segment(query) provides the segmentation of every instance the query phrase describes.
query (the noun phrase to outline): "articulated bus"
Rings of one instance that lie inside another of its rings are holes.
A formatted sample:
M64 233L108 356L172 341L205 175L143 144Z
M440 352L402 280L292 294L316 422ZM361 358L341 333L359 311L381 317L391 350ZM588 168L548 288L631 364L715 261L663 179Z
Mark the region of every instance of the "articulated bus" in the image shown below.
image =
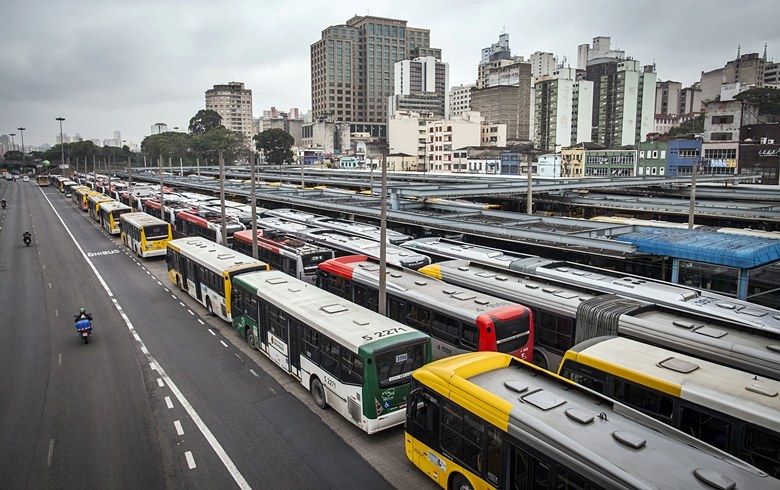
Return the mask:
M98 213L98 204L103 203L112 202L116 201L114 199L104 194L95 194L87 196L88 206L88 212L91 217L96 221L100 221L100 217Z
M524 306L460 287L455 287L411 270L388 265L386 286L387 316L431 336L434 359L467 352L488 350L504 352L529 361L533 359L533 320L530 310ZM319 265L318 284L321 288L374 311L378 311L379 263L365 256L346 256L324 262Z
M226 216L225 225L226 229L227 243L223 243L222 236L222 217L216 213L200 211L180 211L176 213L175 230L180 233L187 236L196 236L203 237L223 245L230 246L233 240L233 234L237 231L245 230L245 226L230 216Z
M36 178L38 186L50 186L50 180L48 175L38 175Z
M253 347L261 351L310 391L315 402L321 409L330 406L346 419L369 434L403 423L412 372L430 361L430 337L279 271L261 271L236 275L233 279L232 305L234 329Z
M776 489L779 482L755 467L646 415L549 372L503 353L480 352L461 355L433 362L415 371L406 414L405 447L408 459L444 489L505 490L528 489Z
M231 283L233 276L247 272L268 269L268 265L202 237L188 237L169 241L167 245L166 261L169 277L177 286L206 307L209 313L217 316L228 322L232 321L230 300L232 287Z
M72 188L72 199L79 209L86 212L88 209L88 203L87 199L89 195L100 194L88 187L82 185Z
M172 238L172 232L170 224L160 219L142 212L131 212L120 215L121 238L127 247L141 257L162 256L166 255L167 244Z
M582 342L566 352L558 374L658 419L717 448L725 451L765 471L775 478L780 478L780 381L758 377L749 373L624 338L605 336Z
M112 235L117 235L121 233L120 222L120 215L127 213L132 212L132 208L122 203L115 201L98 203L98 214L100 218L101 226Z
M335 254L332 250L312 244L307 243L293 237L270 230L258 230L256 239L259 259L265 262L273 269L282 271L298 279L312 284L316 282L317 267L319 263L333 258ZM252 257L252 229L235 232L233 236L233 249Z
M780 335L772 330L753 328L731 321L694 314L687 310L656 303L653 298L642 300L615 294L592 294L577 287L558 284L550 284L545 281L460 260L442 262L421 268L420 272L453 285L463 287L525 305L532 310L535 324L534 364L555 371L566 351L582 341L605 335L616 335L695 356L713 362L774 379L780 380Z

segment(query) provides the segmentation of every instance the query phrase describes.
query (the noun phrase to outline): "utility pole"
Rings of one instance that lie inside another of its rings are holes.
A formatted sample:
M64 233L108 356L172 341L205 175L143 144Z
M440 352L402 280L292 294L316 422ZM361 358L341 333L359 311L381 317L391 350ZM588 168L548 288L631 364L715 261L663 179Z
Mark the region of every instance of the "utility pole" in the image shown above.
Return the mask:
M256 259L258 258L257 227L256 197L256 172L255 168L256 162L256 155L253 150L250 157L251 171L251 202L252 224L252 257Z
M387 215L387 186L386 163L387 148L383 147L382 151L381 170L381 192L380 201L381 205L380 224L380 263L378 301L378 311L382 316L386 315L386 267L387 231L386 227Z
M220 187L221 216L221 232L222 244L227 247L227 231L226 226L225 203L225 192L224 188L225 168L223 151L219 150Z
M693 229L694 223L696 191L696 178L698 171L698 167L702 159L700 154L699 159L694 159L694 162L692 162L692 173L691 180L690 199L689 210L688 225L688 229ZM703 152L703 149L700 149L700 152Z
M161 219L168 222L165 216L164 197L164 189L163 168L163 164L162 155L158 156L159 166L160 188L160 205Z

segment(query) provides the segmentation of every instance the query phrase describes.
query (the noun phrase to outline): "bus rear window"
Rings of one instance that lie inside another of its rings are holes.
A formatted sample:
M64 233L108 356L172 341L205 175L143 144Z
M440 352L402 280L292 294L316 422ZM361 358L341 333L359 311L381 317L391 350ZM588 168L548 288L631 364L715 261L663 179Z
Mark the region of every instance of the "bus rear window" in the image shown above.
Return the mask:
M427 342L421 342L402 346L376 354L376 362L377 376L380 388L384 388L403 384L409 381L414 370L423 366L426 361L426 356Z
M158 224L160 225L149 225L144 227L144 232L147 239L151 239L168 238L168 225Z
M492 316L495 331L497 347L498 352L511 353L521 348L527 344L529 335L530 325L530 315L523 315L507 320L500 320Z
M323 253L316 253L314 254L305 255L301 257L303 266L304 268L315 267L320 263L333 257L329 254Z

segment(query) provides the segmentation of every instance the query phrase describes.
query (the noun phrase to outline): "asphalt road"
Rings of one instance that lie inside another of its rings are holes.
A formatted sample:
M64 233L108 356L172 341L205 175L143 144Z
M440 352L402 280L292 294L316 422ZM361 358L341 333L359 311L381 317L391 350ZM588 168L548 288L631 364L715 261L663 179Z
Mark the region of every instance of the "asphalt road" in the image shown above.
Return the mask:
M8 210L0 213L0 306L6 315L0 327L5 342L0 343L0 477L3 488L164 488L197 487L230 488L431 488L433 484L404 458L402 428L369 437L331 411L314 408L306 391L257 352L249 350L222 320L206 317L203 307L169 287L163 260L135 259L115 237L110 237L53 187L45 189L21 181L0 183L0 196L9 202ZM95 335L88 346L77 337L71 317L83 305L95 316ZM34 233L33 247L25 247L20 237L25 228Z

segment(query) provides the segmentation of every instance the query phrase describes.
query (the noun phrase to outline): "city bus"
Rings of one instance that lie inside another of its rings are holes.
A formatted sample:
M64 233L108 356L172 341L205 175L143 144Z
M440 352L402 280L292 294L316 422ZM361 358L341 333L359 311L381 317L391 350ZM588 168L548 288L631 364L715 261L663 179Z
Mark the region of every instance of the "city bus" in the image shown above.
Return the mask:
M122 203L112 200L110 201L97 204L98 208L98 214L100 218L101 227L113 235L117 235L121 233L120 224L120 215L127 213L132 212L132 208Z
M469 261L456 260L437 263L421 268L420 272L448 283L525 305L532 310L535 324L534 364L556 372L566 351L582 341L605 335L616 335L695 356L713 362L780 381L780 333L770 328L754 328L736 322L694 313L683 308L659 304L657 296L649 295L643 299L614 294L594 294L579 287L554 284L528 276L483 266Z
M534 332L532 314L525 306L460 287L455 287L411 270L389 265L387 269L386 294L387 316L431 336L434 359L471 351L484 350L505 352L529 361L533 358ZM322 262L319 266L317 285L324 289L366 308L378 312L379 262L364 256L346 256Z
M36 178L37 184L42 187L45 186L49 186L50 184L50 180L48 175L38 175Z
M181 291L185 291L205 307L211 315L215 315L228 322L232 321L230 299L232 287L231 280L237 274L259 270L268 270L268 265L263 262L247 256L202 237L188 237L168 241L166 252L166 263L169 277Z
M116 200L104 194L94 194L87 196L88 208L88 212L91 217L96 221L100 221L100 217L98 213L98 204L103 203L112 202Z
M170 224L160 219L142 212L123 213L120 217L121 239L127 247L141 257L162 256L166 255L167 243L173 238Z
M282 271L298 279L312 284L316 281L317 267L319 263L334 257L334 252L329 249L305 242L290 236L270 230L257 230L257 240L258 258L266 263L273 269ZM235 232L233 236L233 249L252 257L252 229Z
M329 406L352 423L369 434L403 423L412 372L431 360L430 340L428 336L279 271L272 270L238 274L233 279L232 305L234 329L254 347L264 353L274 363L290 374L311 392L314 401L321 409Z
M351 235L338 231L318 228L314 227L299 231L296 235L307 241L333 249L338 256L365 255L379 260L381 251L381 241ZM430 258L417 252L405 249L399 246L386 243L385 248L386 263L415 270L431 263Z
M86 186L81 185L72 188L72 199L79 209L86 212L88 210L88 206L87 197L94 194L99 194L90 188Z
M759 469L653 418L533 365L503 353L480 352L461 355L432 362L414 372L406 414L405 449L409 460L444 489L505 490L528 489L764 489L777 488L778 481Z
M64 194L72 191L70 189L74 186L78 186L79 184L73 180L65 179L66 180L61 180L59 183L59 188L60 192Z
M564 357L558 374L647 414L711 445L727 452L765 471L775 478L780 478L780 382L709 362L690 356L620 337L605 336L587 340L571 348Z
M223 243L222 236L222 218L220 214L206 211L192 211L180 211L176 213L176 219L174 225L177 232L187 236L196 236L203 237L220 244L230 246L233 240L233 234L237 231L245 230L245 226L229 215L225 219L227 243Z

